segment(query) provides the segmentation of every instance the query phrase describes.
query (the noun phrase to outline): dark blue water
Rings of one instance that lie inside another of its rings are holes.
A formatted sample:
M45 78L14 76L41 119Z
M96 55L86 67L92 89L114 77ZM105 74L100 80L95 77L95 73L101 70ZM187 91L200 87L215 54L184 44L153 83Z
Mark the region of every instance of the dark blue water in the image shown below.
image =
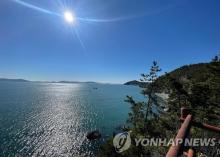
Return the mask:
M128 104L124 102L126 95L132 95L138 99L142 99L139 88L133 86L98 84L93 83L89 84L72 84L50 83L13 82L0 82L0 157L11 156L20 156L24 157L29 156L94 156L95 151L105 139L112 135L112 132L119 126L125 123L130 109ZM86 139L87 132L97 129L101 131L103 139L91 142Z

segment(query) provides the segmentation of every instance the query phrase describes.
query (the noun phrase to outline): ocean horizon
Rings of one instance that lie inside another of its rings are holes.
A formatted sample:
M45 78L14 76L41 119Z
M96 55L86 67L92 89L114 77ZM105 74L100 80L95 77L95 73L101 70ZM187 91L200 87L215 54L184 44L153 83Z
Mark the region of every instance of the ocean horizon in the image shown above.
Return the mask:
M0 144L0 156L94 156L99 149L100 145L104 143L107 138L111 137L114 132L121 128L126 122L130 108L129 104L123 101L126 99L126 95L132 96L138 100L144 99L140 93L141 89L136 86L130 86L115 84L85 83L53 83L31 82L20 82L0 81L0 137L2 142ZM86 137L87 133L94 130L99 130L102 135L101 139L93 141L89 141Z

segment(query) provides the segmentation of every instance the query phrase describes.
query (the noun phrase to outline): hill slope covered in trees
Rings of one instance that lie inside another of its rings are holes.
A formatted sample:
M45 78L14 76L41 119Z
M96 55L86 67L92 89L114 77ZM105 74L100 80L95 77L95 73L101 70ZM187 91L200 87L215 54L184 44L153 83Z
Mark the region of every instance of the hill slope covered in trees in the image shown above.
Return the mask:
M133 99L132 96L128 96L126 100L131 106L131 111L128 120L129 126L123 131L130 130L131 132L131 138L139 137L158 138L156 137L165 138L173 138L176 134L181 124L179 120L180 116L180 108L184 106L190 108L195 121L208 123L216 126L220 126L220 64L219 60L215 60L209 63L202 63L183 66L170 72L158 77L157 73L161 70L155 61L148 74L142 74L143 83L148 84L147 88L143 88L143 94L149 98L144 102L138 102ZM98 156L149 156L165 156L166 153L169 147L144 147L140 146L136 147L133 145L126 151L120 154L115 153L111 138L102 148L101 152ZM191 130L191 138L202 138L213 137L219 139L220 135L193 127ZM168 110L164 111L160 109L160 105L157 104L157 99L155 94L155 93L167 93L169 96L166 107ZM219 146L211 147L204 147L196 147L196 152L203 153L209 156L216 156L216 151ZM154 115L155 107L159 113ZM135 141L131 142L135 144Z

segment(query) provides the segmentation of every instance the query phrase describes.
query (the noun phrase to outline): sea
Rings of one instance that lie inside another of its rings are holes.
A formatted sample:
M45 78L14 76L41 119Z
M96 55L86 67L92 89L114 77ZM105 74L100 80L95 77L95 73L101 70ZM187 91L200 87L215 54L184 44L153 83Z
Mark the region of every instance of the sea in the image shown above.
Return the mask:
M95 156L101 146L106 140L112 136L113 132L120 131L121 127L125 125L130 111L130 105L124 101L126 99L126 95L132 96L137 100L142 100L145 98L140 94L141 90L139 87L114 84L84 83L51 83L29 82L0 81L0 157L18 157L41 156L50 157ZM95 130L97 130L103 135L101 139L90 141L86 138L87 133Z

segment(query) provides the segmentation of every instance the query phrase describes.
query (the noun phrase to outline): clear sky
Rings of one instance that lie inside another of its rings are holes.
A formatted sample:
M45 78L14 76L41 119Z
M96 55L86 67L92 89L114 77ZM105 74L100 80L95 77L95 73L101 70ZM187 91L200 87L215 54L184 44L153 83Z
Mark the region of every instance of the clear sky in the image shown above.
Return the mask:
M0 0L0 77L15 78L22 78L32 80L52 80L56 81L61 80L94 81L116 83L122 83L129 80L138 79L140 73L147 72L153 60L157 60L163 71L170 71L182 65L201 62L207 62L215 55L219 54L220 50L220 0L46 0ZM71 25L65 21L62 15L65 10L70 10L74 13L75 19L75 24Z

